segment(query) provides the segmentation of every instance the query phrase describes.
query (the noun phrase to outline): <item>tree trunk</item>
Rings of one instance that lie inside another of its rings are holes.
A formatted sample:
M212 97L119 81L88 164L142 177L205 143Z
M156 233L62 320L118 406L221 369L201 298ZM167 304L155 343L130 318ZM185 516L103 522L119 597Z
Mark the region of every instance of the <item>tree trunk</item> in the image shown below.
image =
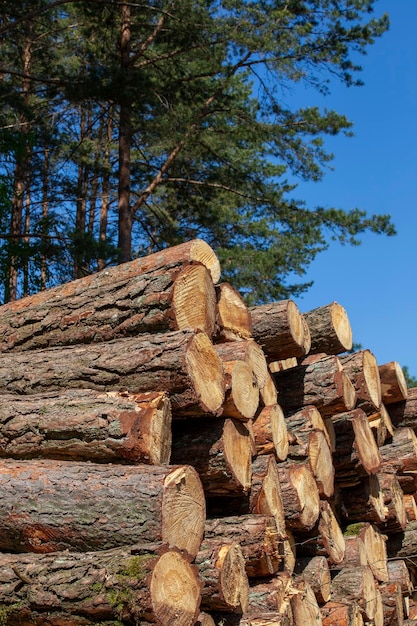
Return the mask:
M400 474L417 470L417 437L412 428L403 427L396 429L391 442L381 447L380 451L382 462L381 468L385 471Z
M355 484L341 490L342 503L341 510L344 519L347 523L367 521L375 523L383 522L386 518L387 514L387 510L385 505L383 487L379 479L378 475L370 475L361 479Z
M207 520L204 534L205 540L216 539L225 543L238 543L242 551L245 561L245 568L247 576L251 578L268 576L277 572L283 559L275 518L271 515L253 514L248 514Z
M314 592L309 583L303 580L300 580L295 582L293 586L297 592L291 597L291 605L293 616L294 626L308 626L321 625L322 623L321 613Z
M386 405L401 402L406 400L408 395L407 385L402 368L398 362L394 361L379 366L379 372L381 384L381 388L382 402Z
M299 544L297 550L297 556L325 556L330 564L337 564L342 562L345 554L345 542L343 534L335 515L329 502L321 500L320 503L320 512L317 523L307 532L298 531Z
M260 345L270 361L302 356L308 352L310 345L310 337L302 316L296 304L291 300L282 300L282 301L251 307L250 311L254 338Z
M334 477L335 473L332 459L332 455L326 438L324 434L321 430L313 430L309 432L298 431L295 436L289 447L288 458L299 461L307 461L311 469L316 482L320 497L329 498L334 494Z
M331 592L331 579L329 566L326 557L322 556L314 556L316 557L298 559L295 568L295 574L299 575L304 580L310 585L315 595L318 604L324 604L330 600Z
M291 596L293 592L293 581L290 574L286 572L280 572L272 578L265 579L264 581L257 581L250 586L248 609L247 611L248 615L257 615L263 612L277 612L282 615L286 613L290 603Z
M268 371L265 384L259 389L260 395L260 401L263 406L272 406L278 404L278 396L277 391L274 380Z
M326 423L321 414L315 406L311 405L300 408L295 411L288 411L285 416L285 420L288 430L296 437L303 437L303 433L307 433L316 430L322 431L325 436L329 446L329 449L332 450L332 439Z
M417 413L417 387L415 387L408 390L407 399L387 406L388 412L395 427L410 427L417 430L417 425L415 417Z
M397 532L402 530L406 527L407 519L404 501L404 494L399 481L397 475L391 473L379 472L377 476L383 494L385 511L385 516L381 523L377 522L379 527L385 532Z
M238 360L245 361L252 369L259 389L261 389L266 385L268 374L268 367L265 356L261 347L254 340L244 340L240 341L230 342L215 345L216 350L223 362Z
M195 567L176 551L167 551L161 557L153 545L143 545L82 553L58 552L51 554L0 554L0 567L2 572L0 592L7 620L2 623L12 626L18 624L61 624L68 626L78 626L111 620L121 620L125 623L143 623L138 620L155 621L162 625L180 624L184 626L193 626L199 611L201 583Z
M322 621L322 626L363 626L364 623L360 606L355 602L349 602L345 601L337 602L331 600L321 607Z
M229 417L245 421L253 418L259 406L259 391L253 371L249 364L244 361L238 360L228 361L222 360L225 373L225 379L226 391L222 414L225 417Z
M310 354L324 353L328 355L336 355L351 350L352 346L352 332L349 320L346 312L344 308L336 302L334 302L328 305L319 307L303 314L310 331L311 341Z
M339 602L356 602L361 608L366 618L372 621L378 611L378 604L382 603L381 597L376 585L371 569L366 566L362 566L342 570L333 577L331 587L332 597L332 601Z
M286 523L290 529L301 529L308 530L312 528L316 522L319 516L319 492L312 472L308 463L302 463L286 461L277 465L285 517Z
M4 394L0 406L0 456L20 459L43 458L105 462L168 464L171 452L171 408L169 399L164 392L151 392L140 394L130 394L126 392L102 392L86 389L73 389L66 391L29 396Z
M169 394L175 415L210 413L217 415L221 412L224 398L224 376L222 364L209 338L205 333L188 330L159 334L143 335L139 338L126 338L98 344L62 347L31 351L30 357L25 353L0 354L0 393L32 394L74 388L89 388L104 391L119 391L125 389L132 393L164 390Z
M252 433L254 438L256 455L269 454L274 454L278 461L283 461L287 459L289 445L288 442L288 435L286 423L283 412L279 404L269 406L265 406L258 414L252 425Z
M209 420L204 419L180 421L173 425L172 463L188 463L193 465L198 472L207 497L241 496L248 493L251 483L251 443L248 429L239 420L221 419Z
M238 543L226 543L216 538L205 538L195 560L200 576L203 582L201 608L204 610L242 613L246 611L248 603L249 585L245 569L245 560L241 549Z
M287 536L284 509L281 490L278 466L273 455L262 455L255 458L252 462L252 474L251 487L249 495L249 509L251 513L258 514L271 515L275 520L277 528L278 536L283 539Z
M394 432L394 428L387 409L383 403L375 413L368 413L368 421L373 432L375 440L378 446L379 447L383 446L388 440L392 439Z
M129 466L41 460L21 461L3 460L0 464L0 521L2 528L0 539L0 550L14 552L50 552L67 549L79 551L104 549L136 543L152 542L178 549L195 556L201 544L205 520L205 501L200 479L194 469L188 466L155 466L147 465Z
M355 566L368 565L373 573L374 578L380 582L388 582L387 556L386 543L387 537L379 532L375 526L369 523L358 523L348 527L346 532L351 533L355 533L355 537L350 536L350 538L357 538L359 544L358 548L356 562L351 552L349 564L349 567ZM346 559L340 564L341 569L347 566Z
M274 373L273 377L278 391L279 402L284 411L298 410L307 405L315 405L323 416L330 415L352 409L355 405L356 395L352 385L337 356L328 356L310 364L302 365Z
M216 339L220 341L233 341L245 339L246 340L252 338L252 324L250 312L239 292L228 283L222 283L216 286L217 308L217 314L216 318L218 329Z
M215 315L215 289L207 268L201 263L185 264L174 255L171 259L167 253L165 266L150 257L105 270L62 286L56 287L2 306L0 320L1 351L34 349L82 343L98 342L145 333L184 329L201 329L210 336L214 333Z
M379 589L381 594L383 606L384 620L384 626L403 626L404 618L403 600L400 583L395 582L390 582L379 585Z
M362 350L340 357L344 369L351 379L357 395L357 406L366 411L372 412L380 407L382 401L380 377L377 361L373 353L368 350Z

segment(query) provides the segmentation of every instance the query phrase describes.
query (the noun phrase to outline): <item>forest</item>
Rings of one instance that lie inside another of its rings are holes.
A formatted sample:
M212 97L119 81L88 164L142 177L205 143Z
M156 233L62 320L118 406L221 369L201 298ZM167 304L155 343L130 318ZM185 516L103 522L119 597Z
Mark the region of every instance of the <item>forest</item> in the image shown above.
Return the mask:
M377 0L266 0L259 1L159 0L138 3L113 0L3 0L0 9L1 54L0 69L0 302L7 302L199 236L214 248L221 262L224 280L230 280L250 304L297 295L310 287L302 278L309 263L335 239L344 244L357 244L365 231L392 236L396 231L389 215L368 215L366 207L347 211L334 207L309 206L297 193L297 180L321 181L334 157L326 148L326 136L352 133L352 123L340 112L306 104L316 91L330 94L335 80L353 88L361 85L359 59L389 27L389 16L376 13Z

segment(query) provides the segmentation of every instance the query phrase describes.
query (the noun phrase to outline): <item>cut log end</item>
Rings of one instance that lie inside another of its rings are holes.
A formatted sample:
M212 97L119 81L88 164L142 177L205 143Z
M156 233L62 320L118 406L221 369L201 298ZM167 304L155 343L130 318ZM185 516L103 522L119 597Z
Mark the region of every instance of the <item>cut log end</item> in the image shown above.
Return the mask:
M229 370L231 377L231 382L230 389L226 394L226 399L223 408L223 416L239 419L249 419L253 418L259 405L259 391L252 369L249 364L243 361L236 361L232 363L228 362L225 364L226 373Z
M150 588L154 612L159 624L168 626L175 623L176 626L192 626L195 622L199 613L200 599L200 585L195 567L189 564L179 553L170 551L161 556L152 573Z
M175 546L191 555L195 555L199 549L203 536L206 512L204 491L197 472L191 466L181 466L173 469L165 479L164 488L164 496L162 506L163 530L163 541L169 546Z
M207 334L203 333L197 333L193 338L186 355L189 374L193 382L195 390L200 399L200 403L203 409L210 413L220 413L222 408L225 396L225 389L223 365L216 351Z
M217 322L219 329L219 337L220 341L234 341L242 339L250 339L252 336L252 324L249 310L239 292L227 282L216 286L217 302Z
M219 556L221 563L221 586L224 599L229 607L239 612L244 612L247 610L249 594L249 585L245 567L245 560L239 544L235 543L228 546L223 546L223 550Z
M202 263L210 272L212 279L215 284L220 280L221 269L219 260L214 251L204 240L196 239L190 243L190 259Z
M402 368L398 362L395 361L379 366L379 370L381 385L382 400L384 404L390 404L406 400L408 393L407 385Z
M224 450L225 456L232 470L237 481L242 487L244 494L249 491L251 483L251 474L252 470L251 461L252 454L249 433L243 424L235 420L227 419L225 422L223 431L224 443Z
M177 277L174 285L172 297L172 303L175 316L176 325L179 330L187 329L200 330L212 336L214 332L216 316L216 296L213 281L208 270L204 265L197 264L186 266Z

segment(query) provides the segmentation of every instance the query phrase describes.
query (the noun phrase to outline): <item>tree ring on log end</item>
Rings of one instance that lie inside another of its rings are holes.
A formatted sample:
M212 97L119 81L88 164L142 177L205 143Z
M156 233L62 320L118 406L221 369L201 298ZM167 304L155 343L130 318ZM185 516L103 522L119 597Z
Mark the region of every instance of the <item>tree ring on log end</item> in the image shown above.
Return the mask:
M380 407L382 399L380 376L379 369L375 356L369 350L365 350L363 354L363 371L369 394L370 399L376 408Z
M249 431L246 426L237 420L231 419L226 419L223 430L224 448L225 457L234 476L243 489L246 494L249 490L251 485L252 459L252 451Z
M352 348L352 329L345 309L341 305L333 301L330 311L331 320L338 340L341 346L341 351L350 351Z
M161 556L153 570L150 585L151 594L154 613L160 625L193 626L199 613L200 598L200 588L194 567L187 562L178 552L167 552Z
M248 606L249 592L249 586L245 568L245 559L239 544L234 543L229 546L223 546L221 556L221 574L220 576L222 592L225 600L229 606L242 612L246 612Z
M197 239L192 242L190 250L190 258L203 264L210 272L212 279L215 284L220 280L221 269L219 260L214 251L204 240Z
M188 329L196 329L205 332L211 337L214 332L216 317L216 293L213 281L207 268L204 265L198 264L186 266L177 277L173 288L172 299L176 325L179 330Z
M187 465L175 468L164 480L164 493L162 505L162 540L170 547L175 547L181 550L185 550L190 556L195 556L199 549L203 536L206 513L205 508L205 498L203 488L198 474L194 468Z
M253 418L259 405L259 389L257 385L253 371L249 364L243 361L237 361L234 365L231 375L232 379L231 389L233 397L234 404L240 415L248 419Z
M223 364L207 334L202 332L196 334L193 338L186 355L187 366L188 372L200 401L200 404L205 411L216 414L220 413L225 397L225 385Z

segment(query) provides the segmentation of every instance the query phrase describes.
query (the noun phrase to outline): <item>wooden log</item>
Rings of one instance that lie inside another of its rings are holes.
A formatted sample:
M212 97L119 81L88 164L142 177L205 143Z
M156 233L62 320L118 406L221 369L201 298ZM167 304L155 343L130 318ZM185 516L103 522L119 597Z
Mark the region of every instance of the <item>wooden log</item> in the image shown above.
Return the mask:
M310 466L306 463L289 462L287 461L277 465L278 472L286 523L290 529L300 529L307 530L313 527L319 516L319 491Z
M249 578L269 576L277 572L283 561L283 555L281 538L278 533L276 522L274 517L270 515L255 514L247 514L206 520L204 536L206 540L216 539L225 543L238 543L244 556L246 573Z
M416 430L417 428L416 418L417 412L417 387L408 389L407 399L396 403L387 405L388 412L395 427L410 427Z
M406 514L407 522L417 520L417 506L415 496L415 494L403 494L403 498Z
M1 306L0 347L1 351L36 349L60 345L98 341L105 341L133 334L192 328L199 328L211 336L214 330L216 307L216 297L213 283L218 280L220 268L218 260L211 248L202 240L195 240L128 263L105 269L100 272Z
M321 611L316 599L314 592L309 583L303 580L296 580L293 585L295 589L298 593L294 594L291 599L291 605L294 622L294 626L306 626L307 623L312 626L316 624L321 626L322 622Z
M309 328L311 337L311 343L310 354L324 353L336 355L351 350L352 346L352 332L349 320L345 309L336 302L313 309L304 314L304 316Z
M281 301L250 307L250 311L252 322L253 335L255 339L260 345L270 361L302 356L306 353L305 346L305 335L308 330L303 320L303 317L296 304L291 300L281 300Z
M0 458L8 457L21 459L42 458L107 462L168 464L171 452L171 407L169 399L164 392L151 392L139 394L131 394L127 392L103 392L87 389L71 389L29 396L3 394L0 406Z
M387 553L391 564L391 559L409 559L410 565L417 561L416 553L417 537L417 522L409 522L403 532L388 534L387 547ZM390 580L394 580L392 577Z
M377 523L385 521L388 511L385 505L384 493L382 485L377 475L371 475L363 478L353 486L341 490L341 498L342 502L341 509L341 513L344 519L347 523L367 521Z
M200 612L196 623L195 626L216 626L215 622L213 618L210 614L204 612Z
M314 476L320 497L329 498L334 494L334 480L335 472L332 460L332 455L325 434L320 430L312 430L306 433L300 430L295 435L294 440L290 444L288 452L288 459L300 461L307 460Z
M278 395L274 380L268 370L265 384L260 389L260 401L263 406L272 406L278 403Z
M351 379L357 395L357 406L371 412L380 407L382 401L381 386L378 364L374 355L370 350L361 350L350 354L339 356L344 369Z
M205 610L243 613L247 610L249 591L249 584L245 569L245 560L241 549L238 543L223 543L221 539L205 537L195 560L196 565L203 583L201 602L201 608Z
M346 412L337 414L333 416L332 420L336 436L336 451L333 456L333 461L336 474L336 480L341 484L349 482L353 479L358 479L366 474L373 474L377 472L381 465L381 458L379 449L374 438L365 412L359 408Z
M216 286L217 313L216 318L217 326L216 341L234 341L244 339L250 339L252 336L252 322L249 310L239 292L228 283L222 283Z
M97 464L78 462L42 460L16 461L7 459L0 462L0 522L2 529L0 537L0 550L7 552L33 552L44 553L68 549L78 551L105 549L142 542L159 543L195 556L200 546L204 530L205 516L205 501L201 482L195 470L189 466L170 466Z
M410 574L410 570L413 562L409 562L410 557L406 557L406 559L398 558L390 558L388 562L388 566L389 582L398 582L401 588L401 592L404 597L410 596L414 591L414 586ZM397 537L394 535L388 539L390 543L392 538L394 540L392 544L393 546ZM414 552L415 550L415 543L414 545Z
M246 361L234 360L232 361L223 361L223 365L225 373L225 379L226 391L222 414L223 417L229 417L245 421L253 418L259 406L259 389L252 369Z
M332 600L336 602L355 602L360 606L367 620L374 620L375 617L382 603L381 597L371 570L368 566L353 567L355 568L344 569L339 572L333 577L331 586Z
M380 408L373 413L368 414L368 420L374 435L375 440L379 448L393 438L394 428L387 409L384 404L381 404Z
M224 375L222 363L206 333L187 330L168 333L143 335L139 338L128 338L85 346L81 345L31 351L30 360L25 353L14 352L0 355L0 393L30 394L74 388L90 388L103 391L118 391L122 388L132 393L163 390L169 394L173 411L179 414L212 413L216 415L221 412L225 391Z
M408 391L404 373L399 363L395 361L392 361L385 364L378 366L381 384L381 388L382 400L385 405L401 402L407 399Z
M280 477L277 464L273 455L261 455L252 460L252 474L248 505L250 513L269 515L273 516L277 527L278 536L283 539L287 536L284 508L281 489Z
M211 420L199 419L178 421L173 424L173 438L171 458L171 462L175 464L183 464L184 460L195 467L201 479L206 497L241 496L248 493L251 485L251 443L249 431L243 423L237 420L220 418Z
M350 550L349 567L365 565L369 566L375 579L380 582L388 582L387 552L386 547L387 536L382 534L375 525L365 522L361 522L347 526L345 532L345 541L346 535L352 539L357 539L356 550ZM345 550L345 559L340 564L341 569L348 565ZM355 544L351 544L350 548L355 548Z
M384 622L384 626L402 626L404 619L404 613L402 593L400 584L396 582L388 582L379 585L383 606Z
M262 581L251 582L249 593L249 599L247 613L253 615L257 615L263 612L277 612L282 615L286 614L292 594L294 593L292 576L287 572L278 572L274 577L270 577Z
M283 411L278 404L263 407L258 414L252 424L252 431L254 439L255 451L256 455L269 454L274 454L278 462L287 459L289 446L287 426Z
M285 370L298 365L298 361L297 357L291 357L287 359L283 359L276 361L270 361L268 365L270 370L272 373ZM305 352L308 353L308 351Z
M384 471L393 472L399 474L417 470L417 436L411 428L404 427L396 429L391 442L381 447L380 451L382 462L381 467Z
M385 532L397 532L402 530L406 527L407 519L404 501L404 495L399 481L397 475L391 473L379 472L377 475L381 488L383 494L386 513L384 520L377 522L378 526Z
M307 532L299 532L296 536L297 544L297 553L298 557L324 556L328 560L329 564L338 564L343 560L345 552L345 540L341 528L330 503L321 499L320 504L320 512L317 523Z
M244 340L240 341L216 344L215 349L223 362L227 361L240 360L246 362L251 368L254 374L258 388L261 389L266 385L268 374L268 367L265 355L261 347L253 340Z
M303 437L302 433L315 430L319 430L323 432L329 445L329 449L332 450L332 438L326 423L318 409L313 405L307 405L295 411L287 411L285 415L285 419L288 429L298 437Z
M8 618L3 624L49 624L75 626L113 620L112 623L142 623L141 619L167 626L174 623L184 626L193 626L199 611L201 582L196 569L177 551L168 551L160 556L153 545L120 547L114 549L82 553L56 552L52 554L0 554L2 617Z
M321 607L322 621L323 626L363 626L364 623L360 606L355 602L336 602L332 600Z
M263 611L253 615L245 615L237 622L233 622L224 621L218 622L219 625L226 626L293 626L293 622L292 615L288 613L284 614L276 612Z
M367 557L363 539L357 532L357 528L355 524L347 526L344 530L344 534L345 550L343 559L337 564L332 566L332 570L340 570L344 568L349 568L368 565Z
M315 595L318 604L321 605L329 601L331 596L331 578L329 565L325 556L316 556L309 558L301 558L297 560L294 572L308 583L311 587Z
M355 405L356 395L352 385L337 356L327 356L313 363L309 363L274 373L273 376L278 392L279 401L284 411L297 410L306 405L315 405L323 416L330 415L352 409Z

